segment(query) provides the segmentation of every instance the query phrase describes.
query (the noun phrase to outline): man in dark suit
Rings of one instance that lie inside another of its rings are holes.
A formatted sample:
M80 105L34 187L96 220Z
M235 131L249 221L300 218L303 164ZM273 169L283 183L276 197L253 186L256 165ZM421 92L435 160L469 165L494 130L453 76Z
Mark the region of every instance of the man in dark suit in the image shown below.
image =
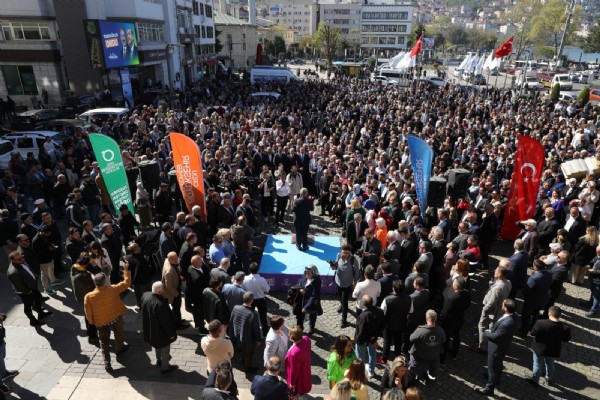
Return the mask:
M236 339L234 343L238 343L241 347L241 357L245 372L248 374L256 371L256 368L252 366L253 357L255 350L263 339L260 327L260 319L257 311L252 308L252 304L254 300L253 292L247 291L242 296L243 305L236 305L231 313L230 322L230 335Z
M136 44L135 43L135 35L132 28L128 28L127 31L127 55L129 59L128 62L131 63L136 61L138 57L138 49Z
M537 226L538 238L538 257L547 254L549 250L548 247L551 242L555 238L560 227L558 222L555 218L555 213L553 207L546 207L544 211L545 216L543 220L539 222Z
M24 314L28 317L31 326L40 326L45 324L41 319L53 313L45 310L42 308L42 296L38 288L36 276L30 268L25 264L23 255L19 251L14 251L9 254L10 264L7 273L8 278L11 283L16 294L22 299L24 306ZM37 319L33 316L32 309L38 313Z
M250 388L251 394L253 394L255 400L264 400L287 399L289 394L289 389L280 376L281 364L279 357L274 356L270 357L266 365L266 370L264 375L259 375L255 376Z
M156 365L160 367L162 373L167 373L178 369L178 365L170 364L170 344L175 341L177 336L174 322L171 316L171 311L166 298L162 296L165 287L161 281L153 283L151 292L146 292L142 297L142 301L141 312L143 320L143 331L144 341L148 343L155 349L157 361Z
M355 213L353 220L347 225L346 238L347 243L351 246L352 253L356 253L361 247L365 231L368 227L368 222L364 221L360 213Z
M549 386L552 386L554 382L554 359L560 357L562 342L567 342L571 339L570 328L560 322L561 310L558 306L551 306L548 312L548 319L538 320L533 327L530 333L535 339L531 347L534 353L533 358L533 366L532 377L526 380L535 387L539 387L539 381L542 371L541 364L544 363L546 370L546 381Z
M569 209L569 214L566 219L565 223L564 228L568 233L567 237L572 249L574 249L576 244L580 237L584 235L587 225L585 221L581 215L578 206L574 206Z
M294 216L294 225L296 233L296 247L301 251L308 251L308 232L311 221L311 212L314 208L313 199L308 197L308 189L302 187L299 197L295 199L293 208Z
M570 264L568 260L568 252L564 251L560 251L557 256L557 260L555 264L551 266L549 271L552 275L552 281L548 293L548 300L545 309L544 315L547 315L550 307L554 305L555 301L559 298L562 292L564 282L567 280L570 269ZM600 255L597 255L592 261L592 266L595 261L600 261ZM597 247L596 252L600 253L600 247Z
M448 240L450 236L450 232L451 228L448 218L449 215L448 210L444 209L439 209L438 212L438 216L439 222L437 226L443 230L443 239Z
M404 284L399 280L393 281L393 293L384 298L381 307L384 313L384 340L382 358L383 364L386 364L389 357L392 341L393 342L396 355L400 355L402 347L404 334L407 328L408 315L412 308L412 300L410 296L406 294Z
M194 324L201 334L205 334L208 333L204 325L204 318L202 297L204 290L209 286L210 276L210 267L204 258L196 253L191 259L191 264L187 271L185 294L186 299L191 306L194 319Z
M538 253L538 244L539 238L537 230L537 222L533 219L529 219L521 222L525 230L519 234L518 238L523 240L524 249L528 256L529 265L531 264Z
M401 244L398 240L398 234L395 230L390 230L387 234L387 249L391 254L390 258L399 261L401 257Z
M488 381L485 387L481 388L476 388L476 392L489 396L494 395L494 388L500 384L500 379L503 367L503 361L510 347L514 335L518 328L519 323L519 319L515 312L516 310L516 304L514 300L510 299L506 299L503 303L502 308L505 314L492 326L491 330L486 330L484 335L488 340L488 366L487 377Z
M552 283L552 273L546 269L546 265L541 259L536 259L533 264L534 272L529 277L526 284L523 288L524 303L522 307L521 320L522 325L519 331L520 336L525 337L527 333L536 321L540 310L545 306L548 296L548 292Z
M377 306L381 305L383 300L387 296L392 293L393 282L400 279L397 275L392 274L391 269L391 264L388 262L383 262L380 266L382 272L382 276L376 280L380 283L381 287L381 291L377 301Z
M564 186L562 194L565 204L568 204L573 200L578 198L580 191L580 190L577 186L577 180L574 178L572 178L568 180L568 184Z
M375 268L378 267L381 255L382 247L381 242L376 238L373 229L367 228L364 233L365 237L365 241L363 241L362 252L361 254L362 258L361 269L363 272L367 265L371 265Z
M469 227L467 223L465 222L460 222L458 225L458 229L459 233L452 241L457 243L459 252L466 249L467 245L467 241L469 234Z
M527 280L527 270L529 263L528 256L524 249L524 244L522 239L515 239L514 246L515 251L509 259L508 278L510 281L512 286L509 298L514 299L518 290L524 287Z
M452 283L452 291L444 292L444 304L440 316L440 325L444 330L446 337L441 358L441 364L444 365L446 357L449 353L454 360L457 356L460 346L460 333L464 320L464 314L469 307L471 302L471 292L465 288L466 284L466 280L461 277L456 277ZM450 339L452 339L452 348L450 345Z
M400 270L400 279L403 280L409 275L412 270L413 264L418 258L418 243L416 243L414 238L410 234L407 226L403 226L398 229L400 243L401 247Z

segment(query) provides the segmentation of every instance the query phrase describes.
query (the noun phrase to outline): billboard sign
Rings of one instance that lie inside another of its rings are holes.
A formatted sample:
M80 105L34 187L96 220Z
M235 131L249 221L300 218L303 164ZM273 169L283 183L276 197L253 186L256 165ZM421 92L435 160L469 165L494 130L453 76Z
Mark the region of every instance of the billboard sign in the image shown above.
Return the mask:
M117 68L121 67L134 66L140 64L137 38L135 24L123 22L103 21L99 21L101 38L101 44L104 56L106 68Z
M422 43L423 48L433 48L435 44L435 38L423 38Z

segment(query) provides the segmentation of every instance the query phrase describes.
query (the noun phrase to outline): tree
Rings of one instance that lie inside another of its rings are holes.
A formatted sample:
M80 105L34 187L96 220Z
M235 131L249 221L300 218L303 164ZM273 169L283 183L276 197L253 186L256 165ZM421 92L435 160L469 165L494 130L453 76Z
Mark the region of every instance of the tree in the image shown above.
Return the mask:
M554 56L558 55L558 49L562 36L567 16L565 9L565 3L560 0L550 0L543 5L534 18L531 33L537 46L551 45L554 49ZM579 18L580 12L577 8L576 11L572 17L570 26L565 38L565 43L569 43L574 35Z
M578 97L578 101L584 106L589 102L590 94L590 90L589 86L586 85L580 93Z
M340 33L338 29L329 26L322 22L318 26L317 30L314 36L314 43L315 47L319 48L327 60L328 67L332 67L332 62L336 55L336 54L340 40Z
M465 29L462 28L457 26L453 26L453 27L449 29L447 38L449 42L456 46L459 45L467 45L468 41L468 35Z
M550 97L551 101L556 102L558 101L560 94L560 84L558 83L556 83L552 88L550 95Z
M284 40L282 36L276 35L273 39L274 54L286 53L286 45Z
M501 20L504 23L514 28L513 52L516 54L518 60L523 50L523 49L531 45L533 41L532 28L535 18L540 12L540 0L520 0L517 2L513 2L512 6L507 8Z
M585 40L583 45L583 49L587 52L591 52L592 53L596 52L600 52L600 25L598 22L592 29L589 33Z
M223 48L223 46L219 38L222 32L218 30L215 29L215 43L214 47L215 49L215 53L220 53Z
M423 24L419 23L414 26L409 35L407 41L406 46L408 47L412 47L418 40L421 36L421 35L426 36L426 32L425 27Z
M298 45L299 49L305 50L308 48L312 47L312 44L313 40L311 36L302 36L300 40Z

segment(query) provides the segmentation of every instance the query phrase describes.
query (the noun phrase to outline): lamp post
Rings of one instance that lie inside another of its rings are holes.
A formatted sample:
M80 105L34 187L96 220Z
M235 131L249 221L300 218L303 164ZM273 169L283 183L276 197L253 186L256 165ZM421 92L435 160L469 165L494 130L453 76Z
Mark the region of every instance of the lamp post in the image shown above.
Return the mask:
M172 89L175 86L173 76L173 69L172 65L171 56L173 53L173 48L176 47L182 47L182 45L177 43L169 43L166 45L167 57L167 63L169 87Z
M563 31L557 55L557 60L556 67L562 67L562 53L564 49L565 42L565 38L571 21L572 15L574 14L575 0L569 0L570 3L567 9L567 18L565 24L564 31Z
M523 49L522 52L528 51L527 52L528 55L524 71L524 75L521 75L522 81L520 86L519 97L519 99L522 95L524 87L526 82L527 72L528 69L532 51L528 49Z

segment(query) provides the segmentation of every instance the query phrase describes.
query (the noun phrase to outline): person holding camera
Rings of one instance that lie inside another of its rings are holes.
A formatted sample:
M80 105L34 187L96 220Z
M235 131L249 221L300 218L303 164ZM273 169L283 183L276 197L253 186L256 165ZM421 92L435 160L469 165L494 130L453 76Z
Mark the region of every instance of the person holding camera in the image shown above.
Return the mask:
M329 261L331 269L335 271L334 279L335 281L337 294L340 300L340 305L337 310L337 312L342 314L341 327L342 328L348 327L347 319L349 298L359 278L360 268L357 258L352 254L350 245L347 244L342 246L341 251L338 255L335 261Z
M308 249L308 232L311 221L311 211L314 209L313 198L308 196L308 189L303 187L300 191L299 197L295 199L293 208L294 216L294 225L296 233L296 246L298 250L306 252Z
M2 381L13 378L19 374L19 372L14 370L7 370L4 360L6 356L6 341L5 343L6 332L5 328L3 324L7 317L6 314L0 313L0 391L5 394L12 392L12 388L11 388Z

